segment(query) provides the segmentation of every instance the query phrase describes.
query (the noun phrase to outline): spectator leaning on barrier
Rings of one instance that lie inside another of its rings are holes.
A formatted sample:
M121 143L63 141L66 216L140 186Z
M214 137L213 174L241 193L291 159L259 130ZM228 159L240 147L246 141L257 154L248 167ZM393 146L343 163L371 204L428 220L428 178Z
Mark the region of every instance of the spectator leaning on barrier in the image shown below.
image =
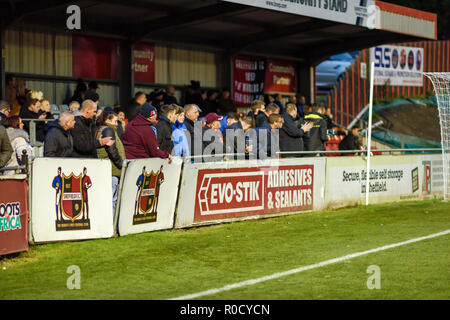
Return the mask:
M258 157L261 158L271 157L275 158L278 157L277 152L281 150L279 150L279 132L278 130L282 128L284 121L283 117L276 113L272 113L268 118L267 122L263 123L263 126L259 128L258 137ZM266 135L265 141L261 138L264 136L260 133L265 131Z
M99 120L99 125L96 136L98 140L101 136L106 137L111 137L111 139L115 140L115 144L97 149L97 157L100 159L110 159L112 166L112 184L113 206L113 214L114 214L117 201L118 190L121 174L123 160L126 159L124 147L120 139L117 131L118 121L118 115L113 111L108 110L103 112Z
M10 160L11 156L13 152L13 148L12 147L6 130L4 126L0 124L0 168L5 166Z
M156 158L168 158L170 163L172 158L169 153L160 149L158 143L156 129L155 125L157 120L157 109L148 103L144 103L141 108L140 112L128 125L122 139L127 159Z
M284 122L279 134L280 151L284 152L295 151L303 151L304 149L303 138L307 132L311 130L313 123L311 122L306 123L300 128L296 125L295 120L297 116L297 109L295 105L289 105L286 109L286 113L282 115ZM290 157L299 157L301 154L287 154L282 156L283 158Z
M22 165L21 161L23 155L27 155L30 159L32 155L32 148L29 142L29 136L27 132L23 130L23 122L19 116L12 116L5 120L4 125L6 129L13 151L10 159L6 165L8 167L10 167ZM4 171L4 175L13 175L15 172L15 170Z
M71 131L73 138L73 145L74 149L73 153L73 157L86 158L97 158L97 148L100 148L104 146L110 146L116 142L110 137L103 137L101 136L96 140L95 135L97 129L95 121L93 119L97 111L97 104L91 100L85 100L82 104L80 112L83 115L75 117L75 126Z
M205 126L203 130L203 152L204 160L209 158L205 157L206 156L218 154L224 154L224 140L222 134L220 130L220 121L222 117L215 113L208 113L205 117Z
M75 123L74 115L69 111L64 111L60 113L60 114L58 119L51 122L47 124L46 128L46 132L44 144L44 157L71 157L73 153L73 138L70 130L74 127Z
M328 140L327 129L327 124L325 120L322 116L323 111L323 107L318 105L313 105L311 113L305 115L304 120L313 122L313 126L310 132L309 136L305 137L306 150L311 151L322 151L326 150L324 142ZM318 156L321 154L317 154Z
M360 132L360 128L356 126L354 126L348 133L344 139L339 143L339 150L359 150L360 148L359 140Z
M182 107L178 106L176 113L176 122L172 126L173 131L172 134L172 140L174 145L173 154L176 156L186 157L190 156L190 149L186 134L187 129L184 123L185 119L185 112Z
M159 116L159 120L156 126L158 143L161 150L166 151L169 153L172 153L174 146L172 139L172 134L173 130L172 125L176 122L177 118L177 113L178 106L174 104L169 105L163 105L161 108L161 113Z

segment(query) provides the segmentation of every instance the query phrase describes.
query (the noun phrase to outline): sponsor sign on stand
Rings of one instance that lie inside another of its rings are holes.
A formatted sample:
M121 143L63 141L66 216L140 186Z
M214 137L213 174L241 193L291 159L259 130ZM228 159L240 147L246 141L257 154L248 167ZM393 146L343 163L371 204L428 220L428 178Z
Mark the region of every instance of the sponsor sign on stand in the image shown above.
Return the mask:
M112 190L110 186L112 185L111 164L110 160L92 159L48 158L37 158L32 162L31 217L32 234L35 242L40 242L105 238L113 236Z
M398 46L386 45L371 48L370 53L370 58L374 63L374 84L377 85L406 86L423 86L423 73L424 49L422 48Z
M7 254L24 251L28 250L28 185L25 179L0 179L0 256Z
M267 59L267 68L265 78L265 85L264 92L283 93L295 93L297 88L296 79L296 67L295 62L282 60Z
M182 164L182 160L178 158L174 158L170 164L164 159L151 158L153 159L146 159L130 160L127 165L125 174L123 180L122 192L120 198L120 202L118 226L118 231L120 235L131 234L165 229L169 229L173 227L175 210L178 194L178 188Z
M371 160L371 166L369 174L369 183L370 203L378 203L405 200L419 199L421 195L419 188L419 179L418 156L412 155L405 155L401 156L387 156L373 157ZM360 157L338 157L334 158L327 158L326 206L331 207L338 207L365 203L366 185L366 163L364 159Z
M140 82L155 83L155 49L154 45L150 44L142 43L136 43L133 47L133 60L134 82Z
M321 195L323 191L325 159L298 159L294 160L268 160L265 165L250 166L243 161L237 161L230 163L213 164L189 164L185 166L182 186L180 193L180 202L178 207L176 227L182 227L187 225L219 222L225 220L238 219L263 215L275 215L320 209L323 205L323 199ZM195 188L185 186L186 181L196 181ZM193 208L194 214L189 213Z
M233 99L234 103L240 106L247 106L251 104L254 99L262 99L264 91L265 71L266 59L262 58L246 56L235 56L233 59Z

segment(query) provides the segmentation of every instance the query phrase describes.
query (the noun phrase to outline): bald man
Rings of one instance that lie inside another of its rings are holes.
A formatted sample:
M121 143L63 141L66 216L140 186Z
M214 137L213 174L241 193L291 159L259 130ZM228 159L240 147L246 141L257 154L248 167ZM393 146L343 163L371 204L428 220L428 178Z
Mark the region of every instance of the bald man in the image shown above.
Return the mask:
M75 117L75 126L71 131L72 137L73 135L74 149L72 155L73 157L84 158L97 158L97 148L100 148L106 145L111 146L116 142L110 137L104 137L100 136L98 140L95 139L96 125L94 118L97 112L97 104L93 101L88 99L88 100L83 101L80 111L81 115Z
M64 111L59 115L59 119L53 121L49 123L46 128L47 133L45 137L44 144L44 157L71 157L73 150L73 139L70 130L74 127L75 123L74 117L71 111Z

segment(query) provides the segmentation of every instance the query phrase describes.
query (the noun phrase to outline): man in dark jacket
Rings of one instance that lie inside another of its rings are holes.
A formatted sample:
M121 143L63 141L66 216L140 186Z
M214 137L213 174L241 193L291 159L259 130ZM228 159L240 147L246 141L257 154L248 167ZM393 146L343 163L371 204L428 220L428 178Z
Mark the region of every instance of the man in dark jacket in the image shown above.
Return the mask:
M99 139L94 138L97 129L95 121L93 119L97 112L97 104L91 100L85 100L82 104L80 111L82 115L75 117L75 125L73 129L70 130L73 137L74 144L73 157L86 158L97 158L97 148L100 148L104 146L111 146L116 142L110 137L102 137L101 135Z
M283 116L276 113L272 113L268 118L268 122L264 122L262 126L258 128L258 158L262 159L271 158L278 158L279 144L279 131L282 127L284 123ZM263 134L265 132L265 140Z
M44 142L44 157L71 157L73 152L73 139L72 135L70 131L74 126L75 122L73 114L69 111L64 111L59 114L59 119L50 122L46 127L46 134Z
M314 105L311 113L305 115L304 120L313 122L313 127L310 132L309 136L305 138L306 150L311 151L326 151L324 142L328 140L327 131L327 124L322 115L323 111L323 107L316 105Z
M184 123L186 126L188 134L187 139L189 144L191 156L201 155L202 147L202 136L201 124L198 120L201 110L196 104L188 104L184 106L185 114L185 119ZM195 137L195 125L198 121L199 128L198 137ZM195 144L196 140L200 145L197 149L198 152L196 152Z
M293 105L289 105L286 109L283 115L284 122L279 134L280 147L280 151L284 152L293 151L303 151L304 149L303 138L306 132L310 131L313 125L313 122L306 122L300 129L296 124L294 119L297 117L297 108ZM290 157L299 157L299 154L287 154L281 156L285 158Z
M268 119L271 114L279 114L280 110L280 109L277 104L271 103L269 105L265 106L264 110L258 112L258 113L255 120L256 122L255 126L258 127L267 127L268 125Z
M174 146L172 139L172 133L173 131L172 126L175 122L177 117L176 115L177 105L171 104L173 105L163 105L161 108L161 113L159 116L159 120L156 126L158 143L161 150L166 151L171 154Z
M339 150L356 150L360 149L359 142L359 134L360 128L355 126L351 130L347 135L339 144Z
M6 165L9 161L13 152L13 148L12 147L6 130L4 126L0 124L0 167L2 167Z
M237 121L231 120L232 124L227 127L223 132L223 137L226 153L241 154L237 156L236 155L236 159L244 159L244 156L240 155L245 153L245 157L249 158L250 154L254 153L256 156L257 146L257 133L254 129L250 131L254 126L254 121L252 117L248 116L242 120L238 119Z
M139 91L135 94L135 98L132 100L131 104L125 111L126 116L129 122L133 120L140 112L140 109L143 104L147 101L147 98L145 93Z
M157 118L157 109L148 103L144 103L138 115L129 123L123 136L122 141L125 151L127 159L158 158L168 159L170 163L172 158L169 153L160 149L158 144L155 125Z

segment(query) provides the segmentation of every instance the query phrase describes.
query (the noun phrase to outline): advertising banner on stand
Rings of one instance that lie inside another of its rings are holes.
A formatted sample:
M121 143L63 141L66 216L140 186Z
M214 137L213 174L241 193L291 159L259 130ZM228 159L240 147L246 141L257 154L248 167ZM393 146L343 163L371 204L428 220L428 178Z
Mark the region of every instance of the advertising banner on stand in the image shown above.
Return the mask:
M223 221L241 220L263 216L273 216L294 213L304 211L319 210L323 207L323 203L325 158L306 159L254 161L235 161L216 163L186 164L184 168L177 211L176 224L177 228L193 225L216 223Z
M111 164L110 160L93 159L46 158L36 158L33 162L32 170L31 199L31 228L34 241L39 242L107 238L112 237L114 233L113 224L112 199L112 185Z
M3 255L17 252L28 251L28 184L25 178L19 179L9 179L0 179L0 256Z
M118 232L121 236L131 234L173 228L175 211L178 195L178 188L182 164L182 160L178 158L174 158L170 164L165 159L154 158L150 159L144 159L132 160L128 162L125 174L123 180L119 211Z
M136 82L155 83L155 49L154 45L149 44L145 43L136 43L133 47L133 58L134 80Z
M297 90L296 75L296 67L295 62L284 60L267 59L267 67L265 79L265 87L264 91L268 93L290 93L295 94Z
M241 106L249 106L254 99L262 99L264 91L265 71L266 59L262 58L245 56L235 56L233 59L233 100L236 105Z
M420 189L418 156L414 155L404 155L400 156L376 156L371 159L371 168L369 174L369 188L370 196L369 200L370 204L377 203L390 202L402 200L409 200L420 199L421 195ZM340 207L352 205L365 204L366 182L366 161L361 157L339 157L327 158L327 168L325 200L327 207Z
M374 78L374 85L405 86L423 86L423 81L424 49L422 48L398 46L386 45L370 48L370 59L375 63Z

